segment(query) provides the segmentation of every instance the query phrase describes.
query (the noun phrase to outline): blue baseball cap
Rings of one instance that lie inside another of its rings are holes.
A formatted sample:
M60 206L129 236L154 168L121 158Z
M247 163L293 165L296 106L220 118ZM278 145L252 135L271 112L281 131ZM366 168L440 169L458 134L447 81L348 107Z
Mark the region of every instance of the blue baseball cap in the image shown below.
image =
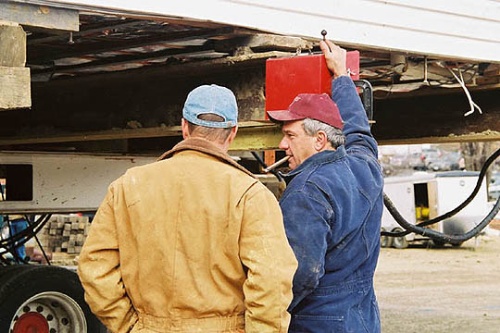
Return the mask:
M185 102L183 110L183 118L196 125L214 128L229 128L237 126L238 110L236 99L232 91L224 87L213 84L211 85L203 85L196 88L189 93ZM225 120L221 122L209 121L198 118L200 115L209 113L217 115Z

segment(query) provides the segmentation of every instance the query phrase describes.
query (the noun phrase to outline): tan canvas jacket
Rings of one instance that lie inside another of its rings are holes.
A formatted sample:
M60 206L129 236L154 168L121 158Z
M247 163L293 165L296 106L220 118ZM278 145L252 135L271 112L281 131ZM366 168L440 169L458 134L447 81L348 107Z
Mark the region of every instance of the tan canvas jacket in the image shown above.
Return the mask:
M209 142L201 139L193 138L184 141L165 154L155 163L130 169L112 184L94 219L79 259L78 273L85 290L85 298L92 310L111 331L116 333L129 332L245 332L250 333L287 332L290 317L287 310L292 298L292 281L297 263L286 237L279 205L273 194L247 171Z

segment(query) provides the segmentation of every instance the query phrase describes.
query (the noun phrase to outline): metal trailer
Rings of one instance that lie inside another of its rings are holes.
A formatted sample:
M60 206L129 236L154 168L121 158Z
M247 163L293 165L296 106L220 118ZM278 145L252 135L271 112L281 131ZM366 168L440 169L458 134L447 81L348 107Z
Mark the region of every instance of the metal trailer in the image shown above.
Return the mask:
M440 216L452 210L464 201L472 192L478 181L479 172L457 171L435 173L417 172L410 176L390 177L385 179L384 190L406 221L415 224ZM451 235L456 234L463 234L476 226L488 212L487 188L485 180L483 180L479 192L467 206L455 215L428 227L439 232ZM384 247L406 248L411 243L432 241L426 237L411 233L400 237L391 237L383 236L381 242ZM403 228L398 224L385 207L382 218L382 231L402 232ZM438 246L445 245L433 239L433 245ZM460 246L460 242L451 245Z
M0 202L0 212L4 214L17 213L50 213L54 212L67 213L92 211L96 209L104 197L108 185L131 167L143 165L154 161L157 157L92 154L64 154L20 152L0 152L0 177L5 185L6 200Z

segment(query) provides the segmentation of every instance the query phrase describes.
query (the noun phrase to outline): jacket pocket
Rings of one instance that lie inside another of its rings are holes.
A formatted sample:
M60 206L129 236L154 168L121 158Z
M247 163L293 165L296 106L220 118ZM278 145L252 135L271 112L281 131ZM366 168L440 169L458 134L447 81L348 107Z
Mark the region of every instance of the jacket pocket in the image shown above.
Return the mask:
M288 333L346 333L345 328L344 318L341 316L323 316L301 315L294 315L292 318L289 329Z

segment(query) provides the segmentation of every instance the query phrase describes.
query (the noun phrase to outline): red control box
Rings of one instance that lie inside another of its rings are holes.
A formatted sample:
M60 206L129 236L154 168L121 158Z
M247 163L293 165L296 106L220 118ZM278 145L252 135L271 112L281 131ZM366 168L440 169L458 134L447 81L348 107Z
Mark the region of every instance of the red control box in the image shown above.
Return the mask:
M290 57L268 59L266 62L266 80L265 84L266 102L266 111L279 110L285 110L299 93L326 93L331 96L331 88L332 74L327 68L325 59L323 54L318 55L301 55ZM359 51L348 51L346 59L347 67L351 74L352 80L359 80Z

